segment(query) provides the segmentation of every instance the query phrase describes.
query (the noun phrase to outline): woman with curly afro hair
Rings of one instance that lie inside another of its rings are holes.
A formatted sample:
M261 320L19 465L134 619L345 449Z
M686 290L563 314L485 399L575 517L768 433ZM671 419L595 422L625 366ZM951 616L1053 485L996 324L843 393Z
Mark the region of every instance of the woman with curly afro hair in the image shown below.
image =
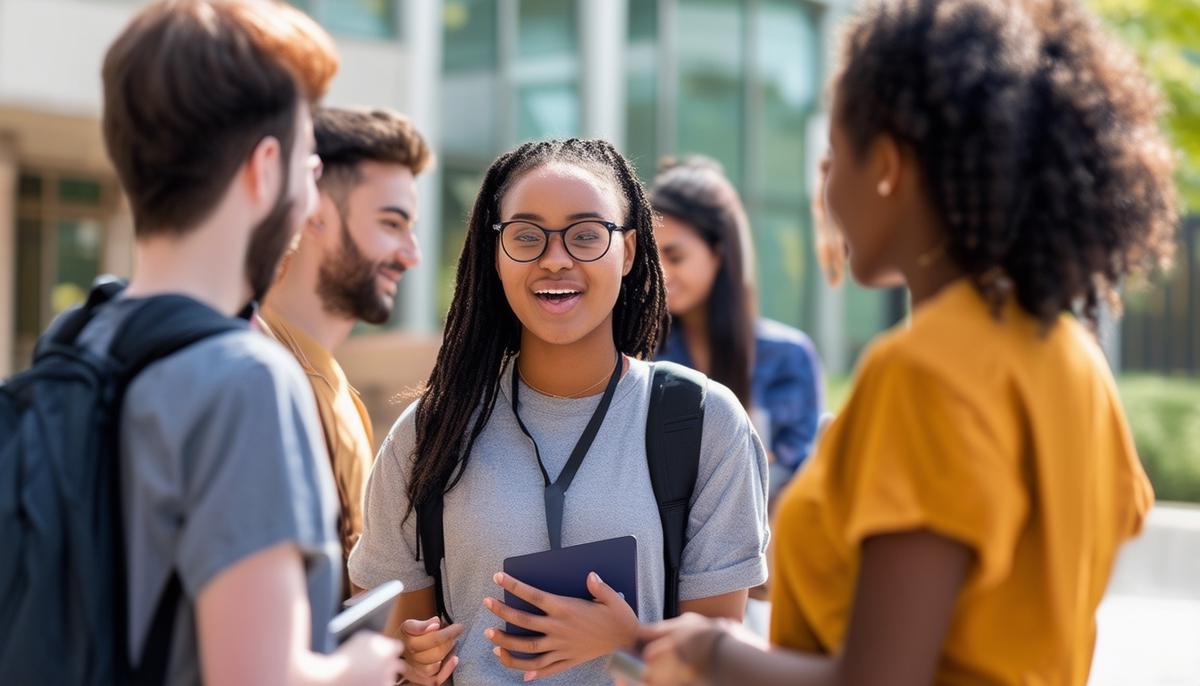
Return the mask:
M848 246L850 273L863 285L906 284L914 310L910 321L877 339L863 356L849 401L780 503L775 526L771 649L759 648L725 623L688 616L642 630L647 683L860 684L1085 684L1097 635L1095 617L1121 543L1138 533L1154 497L1137 457L1109 368L1093 334L1102 303L1117 304L1115 288L1125 279L1166 265L1177 217L1172 181L1173 156L1157 126L1158 97L1130 55L1075 0L879 0L868 3L849 26L833 91L826 207Z

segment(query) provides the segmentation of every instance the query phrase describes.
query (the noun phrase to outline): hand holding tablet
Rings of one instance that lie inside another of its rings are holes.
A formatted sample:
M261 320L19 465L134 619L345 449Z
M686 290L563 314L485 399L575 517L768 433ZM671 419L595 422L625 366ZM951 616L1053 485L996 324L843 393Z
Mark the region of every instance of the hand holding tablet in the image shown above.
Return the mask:
M504 666L525 671L526 678L537 678L559 673L583 663L609 655L620 648L632 648L638 624L636 612L636 540L630 536L507 559L504 564L506 573L496 575L496 582L505 592L505 603L493 598L484 599L486 607L506 623L506 631L487 629L484 635L496 645L494 651ZM518 573L534 582L519 580Z

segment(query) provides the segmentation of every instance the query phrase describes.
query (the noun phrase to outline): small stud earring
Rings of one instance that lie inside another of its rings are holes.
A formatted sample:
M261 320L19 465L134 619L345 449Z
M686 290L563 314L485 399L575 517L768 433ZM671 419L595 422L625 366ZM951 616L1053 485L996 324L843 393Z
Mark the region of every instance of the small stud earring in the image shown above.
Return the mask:
M879 195L885 197L889 196L892 190L892 187L889 181L885 180L881 180L878 185L877 188Z

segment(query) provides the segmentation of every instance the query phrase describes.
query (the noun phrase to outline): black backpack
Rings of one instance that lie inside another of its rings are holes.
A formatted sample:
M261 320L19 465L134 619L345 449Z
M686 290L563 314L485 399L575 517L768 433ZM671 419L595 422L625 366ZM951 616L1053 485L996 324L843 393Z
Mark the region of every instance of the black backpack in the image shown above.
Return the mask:
M658 507L663 535L663 556L665 567L664 619L674 618L679 614L679 577L692 495L698 473L707 382L705 375L681 365L660 361L655 363L645 433L648 468ZM419 534L419 550L426 572L433 578L438 614L450 622L444 595L441 562L445 555L443 520L444 499L439 495L417 509L417 527Z
M223 316L192 299L172 294L140 300L118 331L107 356L98 356L76 345L76 338L101 306L119 294L124 284L110 280L97 283L83 306L65 314L39 341L32 368L0 382L0 641L0 675L5 684L83 684L162 683L165 678L175 615L182 588L174 574L159 601L140 665L129 665L118 438L120 409L126 385L146 366L206 337L245 327L245 322Z

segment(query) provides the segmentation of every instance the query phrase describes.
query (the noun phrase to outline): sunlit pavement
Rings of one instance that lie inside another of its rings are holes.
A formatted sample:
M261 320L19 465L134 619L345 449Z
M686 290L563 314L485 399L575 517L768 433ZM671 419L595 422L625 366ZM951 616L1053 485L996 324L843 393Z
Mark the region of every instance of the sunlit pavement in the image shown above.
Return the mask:
M1112 580L1109 594L1099 609L1097 646L1090 685L1098 686L1200 686L1200 507L1162 503L1152 510L1142 535L1123 550Z
M1200 600L1111 595L1102 604L1098 614L1098 637L1090 686L1200 686Z

